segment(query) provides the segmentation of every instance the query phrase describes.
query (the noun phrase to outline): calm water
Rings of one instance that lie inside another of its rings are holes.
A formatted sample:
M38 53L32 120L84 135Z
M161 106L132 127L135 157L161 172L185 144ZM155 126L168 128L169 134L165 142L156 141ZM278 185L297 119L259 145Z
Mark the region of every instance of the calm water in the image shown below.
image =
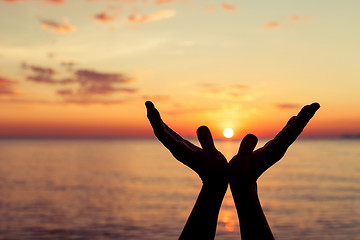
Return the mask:
M181 231L192 208L202 184L193 172L178 162L156 140L0 140L0 239L171 239L176 239ZM269 170L259 181L259 190L260 198L271 227L277 239L360 239L360 140L303 140L295 143L282 161ZM219 219L216 239L240 239L238 221L232 198L228 191L223 203ZM215 144L229 158L237 151L238 142L225 141Z

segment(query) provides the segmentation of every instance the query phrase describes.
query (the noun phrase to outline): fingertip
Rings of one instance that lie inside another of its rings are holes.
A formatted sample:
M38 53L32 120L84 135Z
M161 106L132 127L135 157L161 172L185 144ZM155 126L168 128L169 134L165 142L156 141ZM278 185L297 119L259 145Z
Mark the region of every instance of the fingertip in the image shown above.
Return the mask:
M258 141L258 139L255 135L251 134L247 134L244 138L243 141L245 141L252 145L256 145Z
M258 139L255 135L251 134L247 134L243 139L241 142L238 153L239 156L241 156L245 157L252 153L252 152L255 148L257 144L258 140Z
M203 126L205 125L198 127L197 132L198 137L200 135L201 135L205 134L210 132L210 131L207 126Z
M320 108L320 104L317 102L315 102L311 104L311 106L315 111L319 109Z
M210 131L208 127L206 126L201 126L197 129L197 133L198 139L203 149L203 150L207 151L210 150L215 150L215 148L212 136Z
M153 103L150 101L146 101L145 104L146 107L149 108L154 108L155 107Z

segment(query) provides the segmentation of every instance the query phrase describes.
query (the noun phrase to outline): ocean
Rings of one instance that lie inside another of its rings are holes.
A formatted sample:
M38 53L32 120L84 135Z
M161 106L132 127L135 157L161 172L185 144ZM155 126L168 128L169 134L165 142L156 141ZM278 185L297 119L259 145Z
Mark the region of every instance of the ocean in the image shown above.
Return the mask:
M0 143L0 239L113 239L146 240L177 239L194 204L201 187L201 181L197 175L172 157L170 153L155 139L71 139L2 139ZM349 240L360 239L360 139L332 140L299 139L291 146L284 158L265 173L258 181L259 196L265 213L276 239L294 240L299 239L327 239ZM220 213L216 236L217 240L240 239L238 219L231 194L228 189ZM229 159L237 152L239 141L217 141L216 146ZM258 147L265 143L260 141Z

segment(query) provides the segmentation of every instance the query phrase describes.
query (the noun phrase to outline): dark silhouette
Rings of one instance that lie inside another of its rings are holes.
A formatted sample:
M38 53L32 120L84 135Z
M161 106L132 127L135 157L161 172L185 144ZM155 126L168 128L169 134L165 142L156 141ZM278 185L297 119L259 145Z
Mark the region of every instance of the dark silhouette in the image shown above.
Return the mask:
M210 131L206 126L202 126L197 129L197 135L202 148L196 146L184 139L165 124L162 120L159 113L151 101L147 101L145 104L147 108L147 115L156 136L161 142L172 154L175 158L196 172L200 177L203 183L202 187L196 202L179 239L214 239L216 231L217 221L220 207L229 183L232 193L237 211L240 224L241 235L242 239L274 239L271 230L261 207L257 192L257 180L261 175L265 171L282 158L288 148L296 139L321 105L317 103L304 106L297 116L293 116L282 130L277 134L275 138L267 143L261 148L254 151L257 141L257 137L251 134L246 135L242 141L238 152L228 163L224 156L215 147Z

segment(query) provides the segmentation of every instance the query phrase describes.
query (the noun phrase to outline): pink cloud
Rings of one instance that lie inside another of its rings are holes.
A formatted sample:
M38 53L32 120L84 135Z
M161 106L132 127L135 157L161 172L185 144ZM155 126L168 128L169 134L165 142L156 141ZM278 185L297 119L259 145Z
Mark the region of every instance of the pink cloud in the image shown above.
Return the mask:
M53 68L37 66L32 65L28 65L24 62L21 67L25 70L27 70L31 73L25 78L30 81L41 83L52 84L66 84L74 82L72 79L66 78L58 80L54 79L54 76L59 72Z
M59 4L64 4L65 2L65 0L44 0L41 2L45 2L47 3L61 5ZM30 1L28 0L0 0L1 1L10 3L21 2Z
M94 20L95 19L101 22L107 22L114 21L115 19L115 17L109 15L105 12L104 11L94 16Z
M306 21L311 19L313 17L310 15L303 16L295 15L291 15L289 18L290 20L295 21Z
M16 81L6 78L0 76L0 96L3 95L10 96L14 96L19 95L19 92L18 92L13 89L13 85L16 84Z
M224 3L222 5L223 9L231 11L232 10L236 10L237 8L237 6Z
M60 33L60 34L72 32L76 31L76 27L70 24L66 18L63 18L61 22L57 22L49 20L42 20L41 23L43 29L51 29L56 33Z
M216 6L210 5L212 6L208 6L204 9L207 11L215 11L219 8Z
M164 95L144 95L143 98L143 100L149 100L158 101L156 102L161 101L166 101L170 100L170 96Z
M265 25L265 27L270 29L280 27L281 23L280 25L280 22L274 21L272 22L270 22Z
M64 4L65 2L65 0L46 0L46 2L54 4Z
M301 107L302 106L298 104L288 103L279 103L281 104L276 104L276 107L282 109L297 109Z
M202 92L216 96L223 95L231 97L236 97L243 96L247 93L250 88L250 86L246 85L236 85L226 86L208 85L206 84L202 86Z
M158 11L148 15L133 15L129 16L128 20L131 22L139 22L139 23L143 22L152 21L156 21L169 18L174 16L177 13L173 10L160 10Z
M173 3L177 2L177 0L156 0L155 3L155 4L159 5Z

